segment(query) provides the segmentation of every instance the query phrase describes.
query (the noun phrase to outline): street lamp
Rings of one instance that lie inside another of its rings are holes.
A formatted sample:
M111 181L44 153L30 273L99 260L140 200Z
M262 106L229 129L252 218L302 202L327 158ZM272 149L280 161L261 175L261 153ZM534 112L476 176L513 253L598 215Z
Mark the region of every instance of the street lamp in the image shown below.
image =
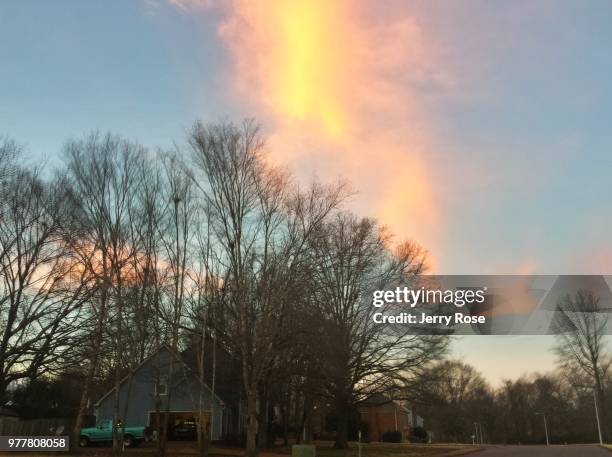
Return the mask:
M475 431L476 435L476 440L478 444L478 441L480 445L483 445L484 443L482 429L482 425L478 422L474 422Z
M549 438L548 434L547 423L545 413L541 412L537 412L534 414L538 415L542 415L543 417L544 426L545 430L546 441L546 445L549 446Z
M603 444L601 428L599 415L597 403L597 397L595 389L594 388L593 392L595 411L596 416L600 445L602 445Z

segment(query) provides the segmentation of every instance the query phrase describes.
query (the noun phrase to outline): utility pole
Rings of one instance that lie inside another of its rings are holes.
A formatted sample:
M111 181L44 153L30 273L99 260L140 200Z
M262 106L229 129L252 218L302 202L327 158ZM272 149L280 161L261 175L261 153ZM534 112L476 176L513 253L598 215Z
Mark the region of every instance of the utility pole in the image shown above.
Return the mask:
M595 389L594 388L593 392L596 417L598 432L600 445L604 444L603 443L601 428L599 415L597 402L597 398Z
M211 403L210 432L210 440L212 441L214 436L213 432L215 412L214 406L215 404L215 398L216 376L216 366L217 362L216 357L216 343L217 345L216 328L213 333L212 363L212 375L211 398Z
M476 435L476 439L478 443L478 444L483 445L484 443L483 437L482 428L481 424L478 422L474 422L475 429Z
M397 406L394 401L393 403L394 409L394 410L395 430L397 431L399 430L398 425L397 410Z
M544 424L546 441L546 445L549 446L549 437L548 433L547 424L545 413L541 412L537 412L534 414L538 415L542 415Z

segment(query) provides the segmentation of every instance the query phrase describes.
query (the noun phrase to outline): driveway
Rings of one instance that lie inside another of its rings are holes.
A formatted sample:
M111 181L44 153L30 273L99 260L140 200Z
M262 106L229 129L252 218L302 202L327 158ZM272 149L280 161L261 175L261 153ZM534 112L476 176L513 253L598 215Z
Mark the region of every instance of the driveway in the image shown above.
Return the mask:
M540 446L489 446L484 451L474 454L475 457L513 457L515 456L522 457L612 457L611 452L596 445L562 445Z

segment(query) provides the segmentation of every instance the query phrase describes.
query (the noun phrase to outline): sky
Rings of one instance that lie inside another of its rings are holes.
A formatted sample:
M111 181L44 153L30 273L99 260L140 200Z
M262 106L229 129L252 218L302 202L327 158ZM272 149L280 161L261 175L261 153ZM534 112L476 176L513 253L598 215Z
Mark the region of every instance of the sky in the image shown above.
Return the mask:
M0 133L25 145L31 160L56 165L64 141L95 129L111 131L154 148L184 143L186 131L197 118L205 122L255 117L261 125L272 162L291 170L300 181L348 179L356 193L348 204L360 214L379 217L400 239L411 238L428 250L432 274L523 274L612 273L611 225L612 165L612 52L612 9L607 1L402 1L368 2L364 0L146 0L93 2L32 0L0 3ZM493 382L530 371L552 369L551 340L544 337L502 338L464 338L454 345L454 353L475 364ZM509 361L500 365L500 350Z

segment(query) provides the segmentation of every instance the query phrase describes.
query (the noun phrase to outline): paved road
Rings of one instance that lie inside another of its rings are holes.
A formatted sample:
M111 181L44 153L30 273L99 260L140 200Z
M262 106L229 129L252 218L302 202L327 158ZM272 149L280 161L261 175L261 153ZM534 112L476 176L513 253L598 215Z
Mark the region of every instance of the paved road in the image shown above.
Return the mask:
M595 445L569 445L565 446L561 445L541 446L526 446L489 446L484 451L474 454L474 457L572 457L612 457L612 452Z

